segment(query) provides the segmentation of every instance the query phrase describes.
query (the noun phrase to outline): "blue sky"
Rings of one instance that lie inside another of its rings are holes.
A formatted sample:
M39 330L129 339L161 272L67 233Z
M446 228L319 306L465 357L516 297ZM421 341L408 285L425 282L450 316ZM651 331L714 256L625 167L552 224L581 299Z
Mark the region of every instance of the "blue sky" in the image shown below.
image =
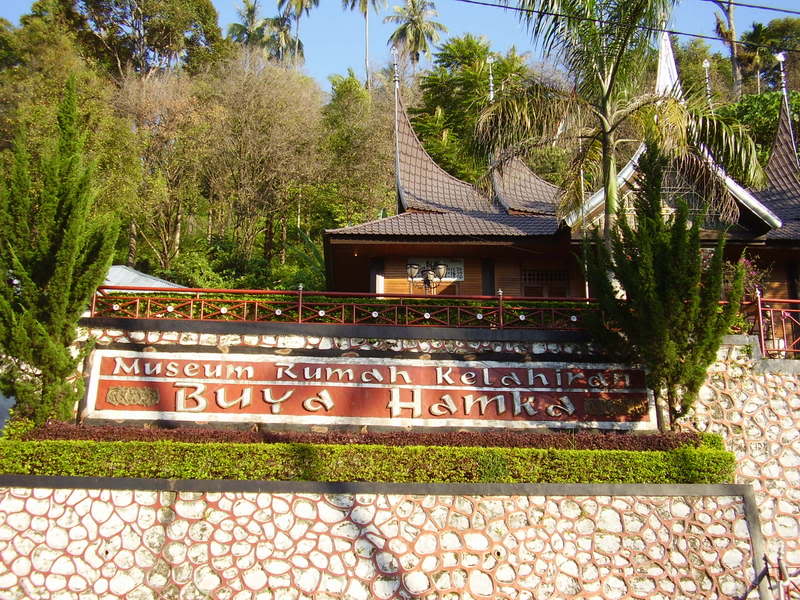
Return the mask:
M306 63L304 69L326 89L329 88L327 79L330 74L345 73L350 66L363 78L364 50L364 26L361 14L342 10L340 0L321 0L320 5L301 21L300 35L305 45ZM436 7L439 12L438 21L446 25L449 31L445 36L456 36L466 33L483 34L490 40L495 51L504 51L513 45L521 52L531 52L533 59L539 56L529 37L513 13L501 9L464 4L455 0L437 0ZM714 24L713 5L706 0L682 0L675 12L670 28L690 33L713 34ZM370 13L370 60L373 70L385 66L389 60L387 40L394 26L382 23L383 19L400 0L389 0L388 4L378 15ZM738 31L745 31L755 21L766 23L772 19L790 16L779 13L739 7L736 11L736 22ZM0 0L0 16L16 24L20 16L28 11L32 0ZM237 19L236 10L241 0L213 0L220 16L220 23L224 30ZM748 3L798 10L798 0L748 0ZM272 16L277 11L273 0L261 0L264 16Z

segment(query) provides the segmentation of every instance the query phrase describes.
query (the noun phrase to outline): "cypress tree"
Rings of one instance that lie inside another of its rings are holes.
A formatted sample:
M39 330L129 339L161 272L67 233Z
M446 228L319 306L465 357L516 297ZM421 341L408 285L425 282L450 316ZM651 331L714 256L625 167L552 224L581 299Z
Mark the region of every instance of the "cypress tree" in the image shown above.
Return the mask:
M92 164L83 156L84 136L79 125L74 79L69 79L58 113L58 139L37 163L37 169L32 171L25 136L21 134L15 139L12 164L0 180L0 298L0 390L17 398L15 415L30 418L39 423L49 418L68 418L82 390L76 370L88 346L81 352L72 349L78 321L96 288L103 280L111 261L117 236L117 223L93 219L90 212L95 195Z
M602 317L593 323L593 332L600 343L613 353L642 365L647 371L648 386L658 395L666 395L671 422L690 408L722 341L739 309L743 293L743 267L737 264L731 287L727 293L727 304L722 305L725 234L720 235L710 260L702 261L700 239L701 215L690 220L687 201L678 198L673 216L665 218L662 200L662 182L669 159L652 143L639 160L639 174L634 200L635 225L621 217L612 228L610 249L595 234L587 253L586 276L600 305Z

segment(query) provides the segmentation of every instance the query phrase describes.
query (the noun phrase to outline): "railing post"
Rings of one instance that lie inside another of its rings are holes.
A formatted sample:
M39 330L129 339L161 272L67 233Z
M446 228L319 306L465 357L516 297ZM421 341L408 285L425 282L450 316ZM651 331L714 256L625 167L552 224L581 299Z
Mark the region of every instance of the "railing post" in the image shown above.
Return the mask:
M763 357L767 357L763 319L761 297L761 290L757 288L756 293L757 320L759 340L761 352Z
M502 328L504 327L504 317L503 294L503 290L498 288L497 293L499 300L499 327Z
M302 322L303 295L304 286L301 282L298 287L299 292L298 299L298 323Z
M92 295L92 299L90 313L91 316L94 317L96 316L96 301L97 293L96 293Z

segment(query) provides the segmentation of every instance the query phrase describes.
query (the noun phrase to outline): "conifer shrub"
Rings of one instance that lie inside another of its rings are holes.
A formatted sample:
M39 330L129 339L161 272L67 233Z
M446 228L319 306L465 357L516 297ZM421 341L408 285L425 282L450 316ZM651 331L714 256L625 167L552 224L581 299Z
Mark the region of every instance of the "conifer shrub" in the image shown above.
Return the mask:
M701 254L700 231L704 219L702 213L690 215L686 199L676 198L673 216L664 216L666 199L662 195L662 183L669 161L655 144L650 144L639 160L639 175L634 196L635 225L620 216L611 228L610 247L603 244L595 232L591 246L587 248L585 270L593 294L600 306L600 314L587 317L587 324L599 344L618 359L643 365L646 369L648 386L657 394L666 396L671 423L691 407L722 341L737 316L743 296L743 269L740 263L733 268L724 304L723 299L725 272L724 252L726 232L721 231L711 257L704 261Z

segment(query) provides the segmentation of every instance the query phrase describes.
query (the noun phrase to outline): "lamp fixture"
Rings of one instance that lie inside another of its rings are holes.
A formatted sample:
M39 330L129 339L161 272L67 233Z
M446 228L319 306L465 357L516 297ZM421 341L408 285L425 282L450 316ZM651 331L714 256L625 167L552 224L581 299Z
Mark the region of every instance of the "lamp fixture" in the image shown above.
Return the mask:
M406 268L411 290L418 278L426 293L432 293L447 275L447 265L443 263L431 263L429 262L422 266L415 263L408 263Z

